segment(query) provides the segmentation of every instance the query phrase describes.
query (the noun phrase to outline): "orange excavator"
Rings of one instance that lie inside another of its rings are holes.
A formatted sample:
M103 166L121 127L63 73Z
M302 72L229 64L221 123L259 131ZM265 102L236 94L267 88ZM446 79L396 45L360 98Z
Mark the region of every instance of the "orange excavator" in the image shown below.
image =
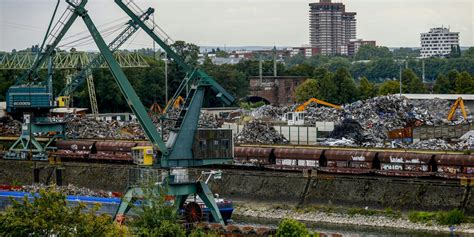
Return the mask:
M331 103L321 100L315 98L311 98L296 108L295 112L300 112L304 111L307 106L312 103L314 103L324 105L330 107L332 107L341 111L342 107L338 105L335 105Z
M285 114L285 121L286 119L288 125L304 125L304 120L305 112L304 112L306 108L309 104L314 103L327 106L330 107L340 110L343 108L339 105L335 105L331 103L321 100L315 98L311 98L302 104L298 106L295 110L295 112L289 112Z
M448 115L447 119L448 121L452 121L455 115L457 109L460 107L462 114L465 120L466 118L467 120L467 115L466 111L462 97L459 97L454 103L451 107L449 112Z
M151 105L149 109L151 113L152 112L158 114L162 114L166 112L169 106L170 106L171 100L170 100L166 106L164 110L162 109L160 105L156 102ZM173 108L177 108L181 107L181 105L185 102L183 97L182 96L178 96L176 100L175 100L173 104Z

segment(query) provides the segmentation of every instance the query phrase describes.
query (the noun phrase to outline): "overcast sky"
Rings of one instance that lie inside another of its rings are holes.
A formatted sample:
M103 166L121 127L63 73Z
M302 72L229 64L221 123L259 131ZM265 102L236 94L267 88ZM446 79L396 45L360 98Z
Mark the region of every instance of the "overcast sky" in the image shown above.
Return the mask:
M156 9L155 21L175 40L183 40L203 46L298 46L309 43L308 17L309 3L314 1L302 0L153 0L136 0L136 3L144 8L151 6ZM419 47L420 32L427 32L429 28L443 25L450 27L452 31L460 32L460 46L474 46L474 0L343 0L347 11L357 12L357 37L368 40L376 40L378 45L393 47L407 46ZM25 48L41 42L57 0L0 0L0 51ZM96 26L102 29L121 22L125 22L126 16L112 0L89 0L87 8ZM133 49L152 46L152 41L143 33L139 33L131 43L126 43L123 48ZM82 20L78 19L66 37L86 30ZM95 45L89 44L77 48L84 50L96 50ZM61 0L60 12L64 11L66 3ZM63 43L70 41L74 38L64 39Z

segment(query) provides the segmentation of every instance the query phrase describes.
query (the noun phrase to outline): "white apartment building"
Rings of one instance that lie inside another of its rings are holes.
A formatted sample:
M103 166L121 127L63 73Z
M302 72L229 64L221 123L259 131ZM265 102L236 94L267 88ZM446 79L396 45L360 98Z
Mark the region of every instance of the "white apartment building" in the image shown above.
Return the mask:
M428 33L421 33L421 58L427 58L435 56L444 56L450 54L452 45L459 45L459 32L450 32L450 28L440 27L435 28L431 28Z

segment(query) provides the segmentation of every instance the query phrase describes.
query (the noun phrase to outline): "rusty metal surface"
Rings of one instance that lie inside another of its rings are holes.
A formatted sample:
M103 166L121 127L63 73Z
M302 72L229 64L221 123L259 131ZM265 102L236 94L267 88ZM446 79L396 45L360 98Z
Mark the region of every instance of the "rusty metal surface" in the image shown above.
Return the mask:
M89 155L89 159L104 160L124 161L133 161L132 157L130 152L113 152L99 151L95 154L91 154Z
M304 160L310 159L315 160L319 160L324 150L303 149L293 148L277 148L273 151L277 159L306 159Z
M324 154L325 158L329 161L345 161L364 162L372 162L377 154L376 152L365 151L357 150L328 150L324 152Z
M378 159L379 159L381 163L405 163L405 164L409 163L414 164L423 164L423 163L427 164L431 160L434 155L432 154L410 153L412 152L382 152L378 153Z
M398 139L409 138L413 137L413 132L411 127L407 127L407 128L396 129L392 130L387 133L389 139Z
M268 158L270 155L272 148L266 148L246 147L235 147L234 150L234 155L235 157L248 158Z
M454 166L452 165L459 166L467 166L474 167L474 155L470 155L452 154L445 154L441 155L435 155L435 159L437 164L440 165L445 165Z
M93 141L88 141L68 140L59 140L57 141L56 142L56 147L61 150L91 150L95 142Z
M137 143L135 142L122 142L124 141L116 142L112 142L108 141L104 142L103 141L99 141L95 143L95 148L96 146L97 151L122 151L127 152L131 151L131 148L136 146Z

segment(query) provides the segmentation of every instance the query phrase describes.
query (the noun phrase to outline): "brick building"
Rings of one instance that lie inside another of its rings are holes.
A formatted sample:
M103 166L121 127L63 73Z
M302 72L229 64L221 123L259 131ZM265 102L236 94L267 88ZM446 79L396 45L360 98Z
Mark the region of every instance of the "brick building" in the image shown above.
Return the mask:
M254 76L249 78L250 82L249 93L250 93L249 100L256 100L262 99L268 102L273 105L291 105L295 103L295 88L307 79L306 77L296 76L279 76L275 77L271 76L263 76L261 80L259 76Z
M348 56L353 57L358 51L361 46L365 45L369 45L376 46L376 41L371 41L359 39L355 40L351 40L348 45Z

